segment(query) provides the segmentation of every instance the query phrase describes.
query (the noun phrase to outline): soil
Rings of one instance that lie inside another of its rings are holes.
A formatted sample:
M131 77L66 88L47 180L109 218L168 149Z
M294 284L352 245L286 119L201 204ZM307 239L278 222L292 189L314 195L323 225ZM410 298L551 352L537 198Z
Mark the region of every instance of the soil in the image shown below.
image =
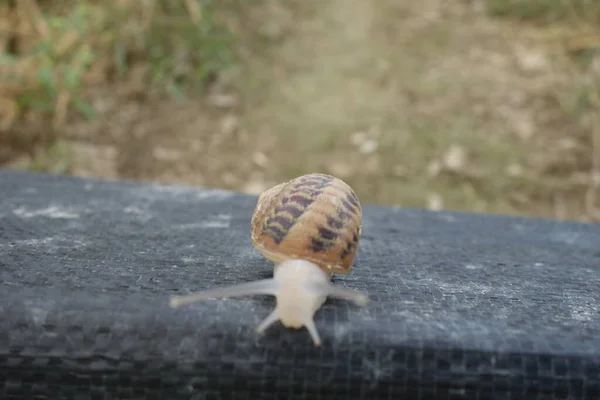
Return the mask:
M537 28L487 17L480 1L421 0L417 1L311 0L282 2L266 0L250 11L244 24L238 27L242 39L241 64L219 78L207 95L189 98L184 102L156 94L140 93L134 88L110 87L95 89L93 103L100 116L92 122L72 117L62 135L73 147L72 175L111 178L126 178L227 188L255 194L281 181L306 172L319 171L335 174L354 186L363 202L486 212L587 219L596 217L583 195L590 192L586 185L566 184L555 189L545 178L546 171L567 166L570 175L590 173L592 154L589 128L574 122L557 99L570 78L555 49L539 38Z

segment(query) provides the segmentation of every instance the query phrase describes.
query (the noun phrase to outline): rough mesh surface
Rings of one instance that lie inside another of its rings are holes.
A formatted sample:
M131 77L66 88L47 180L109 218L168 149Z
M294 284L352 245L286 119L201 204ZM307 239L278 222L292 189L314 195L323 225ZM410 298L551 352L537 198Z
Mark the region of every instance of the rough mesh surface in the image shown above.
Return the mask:
M218 396L254 399L296 398L301 399L420 399L599 398L600 390L600 226L540 220L364 206L363 236L352 274L334 278L335 284L367 291L374 301L364 309L342 300L329 300L315 317L324 345L314 348L307 330L287 330L277 323L259 337L253 329L272 310L275 298L264 296L204 301L173 310L168 307L168 296L271 276L272 266L252 248L248 227L256 198L222 191L132 183L115 183L0 171L0 399L63 398L210 399Z

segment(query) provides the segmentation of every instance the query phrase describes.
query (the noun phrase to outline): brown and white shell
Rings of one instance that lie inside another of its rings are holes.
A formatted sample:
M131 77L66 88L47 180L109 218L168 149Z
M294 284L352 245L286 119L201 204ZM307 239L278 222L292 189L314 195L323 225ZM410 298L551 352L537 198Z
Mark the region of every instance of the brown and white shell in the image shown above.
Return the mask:
M263 256L276 263L291 259L303 259L314 263L328 273L348 274L351 270L361 235L362 211L360 201L352 188L340 179L326 174L314 173L301 176L284 183L279 184L265 191L259 196L251 223L251 235L252 243Z

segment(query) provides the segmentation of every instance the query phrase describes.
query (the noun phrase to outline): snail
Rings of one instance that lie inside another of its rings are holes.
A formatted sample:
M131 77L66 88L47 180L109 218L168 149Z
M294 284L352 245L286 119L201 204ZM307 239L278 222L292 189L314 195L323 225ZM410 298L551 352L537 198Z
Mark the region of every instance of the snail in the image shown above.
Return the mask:
M315 313L324 303L327 297L346 299L361 305L367 304L369 298L363 293L334 286L330 281L334 274L347 275L351 270L361 235L362 209L358 198L353 189L341 179L325 174L315 173L301 176L268 189L259 195L251 221L251 240L254 247L266 258L275 263L273 278L233 285L182 296L174 296L170 303L172 308L204 299L261 294L276 296L276 307L255 329L260 333L279 320L285 327L298 329L306 327L315 346L322 344L313 319Z

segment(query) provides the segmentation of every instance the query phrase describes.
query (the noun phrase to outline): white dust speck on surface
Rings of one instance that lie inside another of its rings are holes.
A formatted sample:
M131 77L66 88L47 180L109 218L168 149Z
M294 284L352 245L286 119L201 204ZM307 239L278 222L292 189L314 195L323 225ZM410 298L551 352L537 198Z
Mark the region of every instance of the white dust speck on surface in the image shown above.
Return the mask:
M38 307L32 307L28 310L30 310L31 316L35 325L41 325L45 322L48 312L48 311Z
M132 214L136 214L139 215L144 213L144 211L137 207L133 206L129 206L123 209L124 213Z
M445 295L452 295L468 293L472 295L486 295L489 293L497 293L497 287L495 288L492 284L488 284L480 283L466 280L461 283L437 282L436 285L441 292Z
M348 325L348 324L343 323L339 323L334 326L334 335L337 341L338 340L339 340L346 336L349 330Z
M371 387L376 386L380 380L387 379L393 375L395 370L395 365L393 361L395 353L394 349L386 351L376 351L372 359L364 358L363 363L364 371L371 381Z
M512 226L513 229L518 232L522 232L527 228L523 225L518 223L513 223Z
M62 236L58 235L53 237L37 238L17 240L8 243L0 244L0 249L5 248L15 248L28 247L32 248L43 247L45 252L52 252L57 251L62 247L68 247L72 249L81 248L88 244L79 237L67 236Z
M561 232L553 232L551 235L551 239L555 241L571 245L577 242L582 236L583 235L579 232L559 231Z
M437 216L441 219L447 222L456 222L457 220L457 218L451 215L447 214L446 214L441 213Z
M166 198L175 199L180 199L184 201L197 200L219 200L229 198L234 195L234 192L223 189L211 188L201 188L183 185L172 184L166 185L156 183L152 183L141 187L133 189L131 193L136 196L151 201L158 201Z
M151 211L146 208L147 207L142 208L135 206L128 206L123 209L123 213L128 215L135 216L136 219L140 221L145 222L152 220L155 216Z
M204 221L182 224L177 226L178 229L192 229L201 228L224 229L229 228L231 215L220 214Z
M591 322L595 319L600 321L600 311L599 306L600 306L594 298L586 296L571 295L565 296L570 312L571 318L580 322Z
M39 216L58 219L75 219L79 218L79 214L71 211L67 209L54 206L35 210L29 210L23 207L18 208L13 210L13 214L20 217L25 218L31 218Z
M200 262L200 259L188 256L183 256L182 258L181 256L181 261L185 264L191 264Z
M229 226L229 222L225 221L215 220L211 221L208 221L202 222L197 226L204 228L228 228Z
M235 254L241 260L258 259L265 260L265 265L270 266L272 265L272 262L265 259L255 247L247 243L246 244L238 247L237 246Z
M53 242L58 239L55 237L45 237L47 238L35 239L31 239L21 240L15 241L11 243L6 243L4 244L0 243L0 248L7 247L11 248L17 246L32 246L47 245Z
M233 192L228 191L219 189L202 189L201 191L197 192L195 197L200 200L213 199L215 200L220 199L224 199L229 198L233 196Z
M449 389L449 394L458 394L460 396L464 396L465 392L466 394L466 389L458 388L460 389Z

